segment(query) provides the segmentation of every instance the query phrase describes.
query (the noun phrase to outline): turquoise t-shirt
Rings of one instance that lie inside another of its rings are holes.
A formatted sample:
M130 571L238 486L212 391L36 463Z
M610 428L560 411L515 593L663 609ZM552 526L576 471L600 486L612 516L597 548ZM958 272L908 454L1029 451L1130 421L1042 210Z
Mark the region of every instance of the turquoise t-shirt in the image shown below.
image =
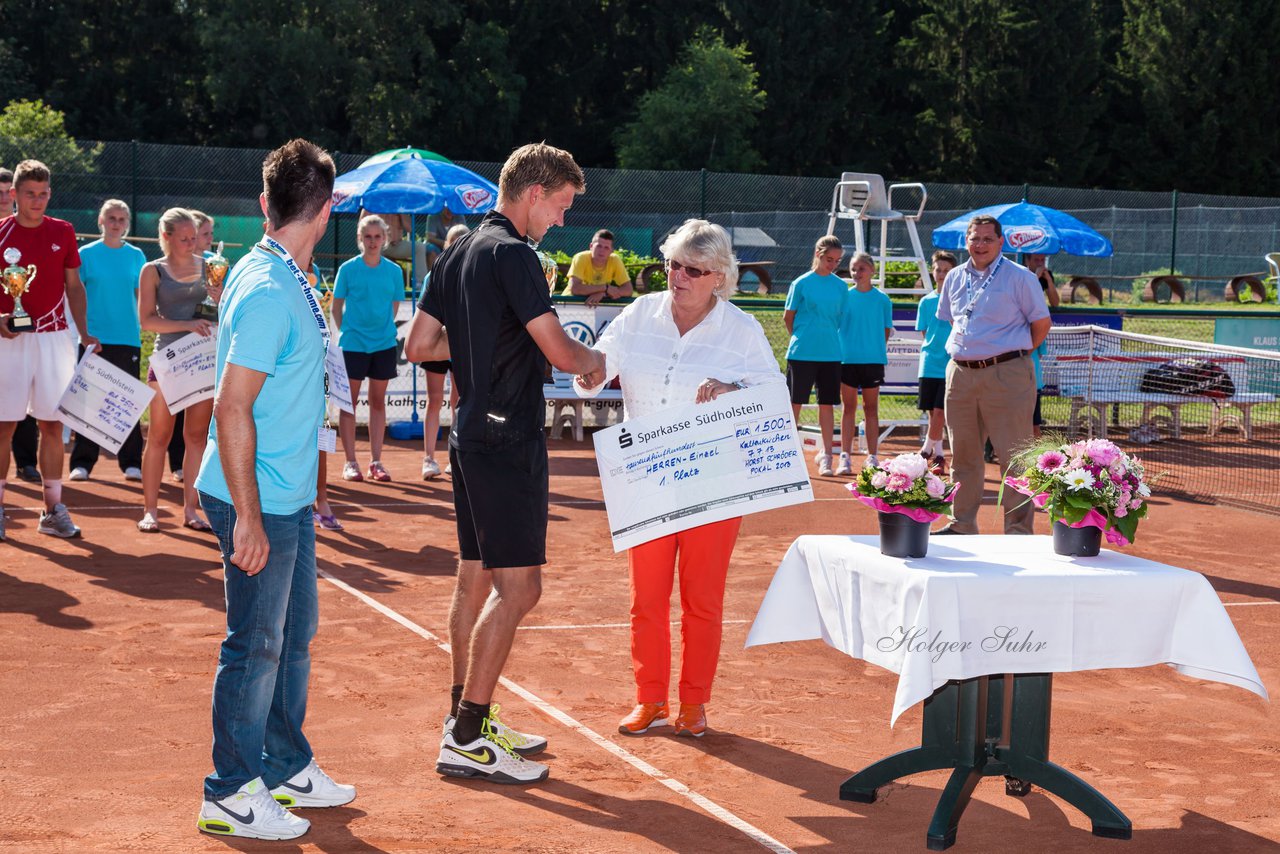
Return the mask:
M841 359L840 321L843 308L846 286L837 275L822 276L812 271L799 277L792 282L786 298L785 309L796 312L793 324L793 332L786 355L788 360L836 362Z
M227 362L268 374L252 408L257 444L255 470L262 512L274 515L292 514L315 501L319 454L316 436L324 415L324 343L313 315L298 283L280 259L255 246L230 272L220 305L220 321L217 334L217 380L219 384ZM232 504L220 460L217 424L213 421L196 485L197 489Z
M140 331L137 292L140 274L146 262L145 254L135 246L126 243L118 248L111 248L101 238L80 249L82 264L80 274L85 287L87 302L87 321L89 334L99 339L104 344L140 347Z
M842 364L888 364L885 330L893 328L891 299L882 291L874 287L864 293L854 287L849 287L846 294L840 328L842 348Z
M916 330L924 333L919 363L918 376L922 378L945 379L947 365L950 359L945 346L952 329L952 324L937 317L939 294L935 291L923 297L919 303L915 327Z
M395 303L404 299L404 275L400 267L392 261L381 258L377 267L370 267L358 256L342 264L338 269L334 290L334 298L344 300L339 346L344 351L374 353L396 346Z

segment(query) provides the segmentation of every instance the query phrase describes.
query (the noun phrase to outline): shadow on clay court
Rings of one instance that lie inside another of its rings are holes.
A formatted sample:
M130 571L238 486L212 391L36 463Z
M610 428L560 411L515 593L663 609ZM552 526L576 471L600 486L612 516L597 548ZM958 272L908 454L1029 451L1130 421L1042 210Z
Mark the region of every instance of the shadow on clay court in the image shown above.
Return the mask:
M19 541L9 537L7 546L49 563L94 578L93 584L127 595L148 600L192 600L221 613L225 608L225 595L221 571L211 575L211 570L220 570L220 562L216 542L210 533L182 538L210 546L208 560L161 553L143 555L121 554L82 537L59 541L81 549L83 553L70 555L52 551L28 540Z
M541 809L574 823L643 837L669 851L691 851L691 839L707 842L738 833L696 807L659 800L615 797L552 777L546 781L530 787L510 786L487 786L485 791L505 796L526 805ZM469 787L468 783L451 778L443 778L447 784Z
M79 616L62 612L80 604L80 600L56 588L40 583L28 582L0 572L0 612L23 613L33 616L40 622L52 627L73 630L92 629L96 624Z
M393 852L364 841L353 834L348 826L355 820L364 818L368 815L363 810L349 807L338 807L318 810L303 810L300 814L312 822L310 830L295 843L239 839L201 834L202 839L223 842L227 848L252 854L267 852L271 854L297 854L304 850L316 850L330 854L393 854Z
M1209 581L1214 590L1220 593L1232 593L1280 602L1280 587L1233 579L1225 578L1203 572L1205 578Z

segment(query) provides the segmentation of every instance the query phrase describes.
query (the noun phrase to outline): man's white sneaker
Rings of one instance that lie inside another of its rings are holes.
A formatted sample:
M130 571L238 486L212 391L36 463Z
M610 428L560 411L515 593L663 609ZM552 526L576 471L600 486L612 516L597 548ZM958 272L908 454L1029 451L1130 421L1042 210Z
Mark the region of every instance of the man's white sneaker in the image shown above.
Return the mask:
M440 468L434 459L426 458L422 464L422 478L424 481L433 479L439 477L441 473Z
M354 786L338 784L319 767L314 759L300 772L270 791L277 803L290 808L325 807L340 806L351 802L356 796L356 790Z
M836 468L834 474L838 476L853 475L851 459L849 454L845 452L841 452L839 456L838 463Z
M535 755L543 751L546 747L548 742L545 737L530 734L522 733L511 728L499 720L498 716L501 706L495 703L490 706L489 722L494 732L505 740L516 752L525 757ZM451 732L456 719L452 714L445 717L444 732Z
M65 505L58 502L50 511L41 511L37 532L64 538L80 537L81 532L80 528L74 524Z
M142 477L142 473L140 467L127 467L124 472L124 476L127 481L141 481Z
M486 718L483 724L481 736L470 743L460 744L455 740L453 727L447 729L441 742L440 752L436 767L438 773L450 776L482 779L497 783L520 784L539 782L547 778L549 771L548 766L523 758L503 739L495 733Z
M828 454L824 454L818 457L818 472L819 476L832 476L834 473L831 464L831 456Z
M89 473L87 469L83 467L76 467L71 470L69 477L70 481L89 481Z
M199 829L210 834L272 840L294 839L306 833L310 826L309 820L291 814L272 798L261 778L255 778L229 797L216 801L204 801L197 820Z

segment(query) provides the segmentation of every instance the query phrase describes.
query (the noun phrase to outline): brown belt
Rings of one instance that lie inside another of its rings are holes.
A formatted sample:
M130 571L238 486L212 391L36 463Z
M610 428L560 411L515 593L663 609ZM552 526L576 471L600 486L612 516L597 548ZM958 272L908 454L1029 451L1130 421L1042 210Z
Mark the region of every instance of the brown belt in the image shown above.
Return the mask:
M1009 351L987 359L974 361L961 360L957 359L953 360L959 366L972 369L979 369L988 367L1028 355L1030 351L1022 350Z

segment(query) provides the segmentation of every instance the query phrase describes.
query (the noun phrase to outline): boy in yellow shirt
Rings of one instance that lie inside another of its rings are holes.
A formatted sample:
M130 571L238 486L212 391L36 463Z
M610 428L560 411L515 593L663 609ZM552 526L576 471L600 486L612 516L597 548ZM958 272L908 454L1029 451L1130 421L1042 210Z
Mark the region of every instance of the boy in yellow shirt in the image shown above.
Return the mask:
M589 250L577 253L572 260L569 272L569 285L562 294L586 297L586 304L593 306L605 299L618 299L631 296L633 292L631 280L621 260L613 253L614 235L606 229L600 229L593 237Z

